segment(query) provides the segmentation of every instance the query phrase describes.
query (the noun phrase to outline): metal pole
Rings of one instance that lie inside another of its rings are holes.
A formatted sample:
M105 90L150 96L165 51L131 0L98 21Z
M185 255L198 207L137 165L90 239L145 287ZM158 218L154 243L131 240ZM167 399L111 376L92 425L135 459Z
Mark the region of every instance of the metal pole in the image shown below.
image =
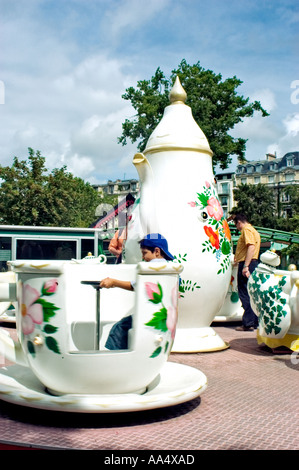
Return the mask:
M95 350L100 350L100 289L101 289L100 285L100 281L81 281L81 284L88 285L92 286L96 291L96 309L95 330L95 336L94 341L95 339L95 344L94 346Z
M95 346L95 350L100 350L100 287L98 286L99 287L95 287L96 291L96 316L95 335L95 342L96 342Z

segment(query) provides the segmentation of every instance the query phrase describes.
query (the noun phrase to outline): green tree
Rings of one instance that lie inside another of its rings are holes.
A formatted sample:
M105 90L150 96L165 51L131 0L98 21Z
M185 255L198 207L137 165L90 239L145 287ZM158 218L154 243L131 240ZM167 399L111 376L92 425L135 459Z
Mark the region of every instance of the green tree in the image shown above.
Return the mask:
M288 185L279 191L278 200L278 214L280 218L281 212L285 204L288 208L287 217L290 221L296 217L294 216L299 216L299 185ZM292 228L299 228L297 224L293 223L294 227ZM286 200L286 203L282 202ZM284 217L283 220L287 220Z
M235 77L222 80L222 76L202 67L199 62L189 66L184 58L177 69L173 70L168 80L159 67L150 80L142 80L137 82L137 88L129 87L122 97L130 101L137 114L131 119L126 119L122 126L122 135L118 139L119 144L126 145L128 138L133 143L138 141L138 150L143 151L151 134L161 119L165 108L169 103L169 93L176 76L179 76L181 83L187 94L186 104L191 107L194 118L208 139L213 154L213 165L219 164L224 170L232 160L231 156L236 154L240 163L245 161L246 140L241 138L235 138L229 135L229 131L246 117L252 117L255 111L260 111L264 117L269 115L262 107L259 101L249 103L249 99L238 94L237 89L243 82Z
M38 150L35 154L34 149L28 148L29 155L27 160L20 160L15 156L11 167L0 167L0 224L25 225L56 226L68 226L87 227L95 220L95 210L100 200L99 195L89 183L85 183L82 179L75 177L67 171L65 166L59 169L54 169L50 174L45 166L45 159Z
M234 199L238 202L236 206L232 208L231 213L232 214L239 212L245 214L248 218L251 224L256 226L274 229L276 225L275 221L276 203L276 197L274 191L266 185L260 183L256 185L252 185L242 184L235 189L234 190Z

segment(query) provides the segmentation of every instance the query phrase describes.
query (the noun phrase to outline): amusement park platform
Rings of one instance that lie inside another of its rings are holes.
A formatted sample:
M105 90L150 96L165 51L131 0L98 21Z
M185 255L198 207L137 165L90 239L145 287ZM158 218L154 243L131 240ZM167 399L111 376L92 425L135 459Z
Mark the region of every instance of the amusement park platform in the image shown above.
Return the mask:
M49 450L83 450L136 451L141 450L154 451L170 450L174 451L219 450L299 450L297 430L299 426L298 391L299 375L299 357L285 354L277 356L265 347L258 345L255 331L240 332L235 330L236 324L226 323L213 323L213 328L230 347L222 351L190 354L174 353L170 355L169 361L188 365L201 371L207 376L208 386L200 396L188 402L169 407L135 412L107 413L76 413L42 410L10 403L0 400L0 450L40 449ZM12 331L14 326L2 325Z

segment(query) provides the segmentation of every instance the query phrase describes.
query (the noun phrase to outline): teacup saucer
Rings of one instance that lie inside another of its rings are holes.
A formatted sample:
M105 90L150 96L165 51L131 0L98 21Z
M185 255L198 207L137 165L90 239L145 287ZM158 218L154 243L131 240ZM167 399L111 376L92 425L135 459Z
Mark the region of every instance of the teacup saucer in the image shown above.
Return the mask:
M164 366L160 374L149 386L144 394L125 394L83 395L67 394L60 396L54 396L49 394L42 383L36 378L29 368L17 365L0 368L0 399L14 404L41 409L70 412L110 413L139 411L177 405L191 400L199 396L207 388L207 378L201 371L189 366L168 362Z

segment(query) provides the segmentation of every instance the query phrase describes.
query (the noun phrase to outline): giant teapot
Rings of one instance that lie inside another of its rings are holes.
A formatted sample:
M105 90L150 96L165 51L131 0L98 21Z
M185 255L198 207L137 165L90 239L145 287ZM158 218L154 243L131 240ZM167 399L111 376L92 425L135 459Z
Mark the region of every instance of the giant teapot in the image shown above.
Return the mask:
M149 233L161 233L168 241L169 250L185 268L180 283L179 316L175 341L172 350L179 352L207 351L224 349L228 346L210 326L214 318L221 309L231 281L231 235L217 193L212 164L212 152L204 134L193 118L191 108L185 104L186 94L177 77L170 94L170 105L165 108L164 116L150 137L143 153L137 153L133 160L139 175L141 186L140 194L135 203L129 224L125 252L126 263L135 263L140 261L140 250L137 242Z

